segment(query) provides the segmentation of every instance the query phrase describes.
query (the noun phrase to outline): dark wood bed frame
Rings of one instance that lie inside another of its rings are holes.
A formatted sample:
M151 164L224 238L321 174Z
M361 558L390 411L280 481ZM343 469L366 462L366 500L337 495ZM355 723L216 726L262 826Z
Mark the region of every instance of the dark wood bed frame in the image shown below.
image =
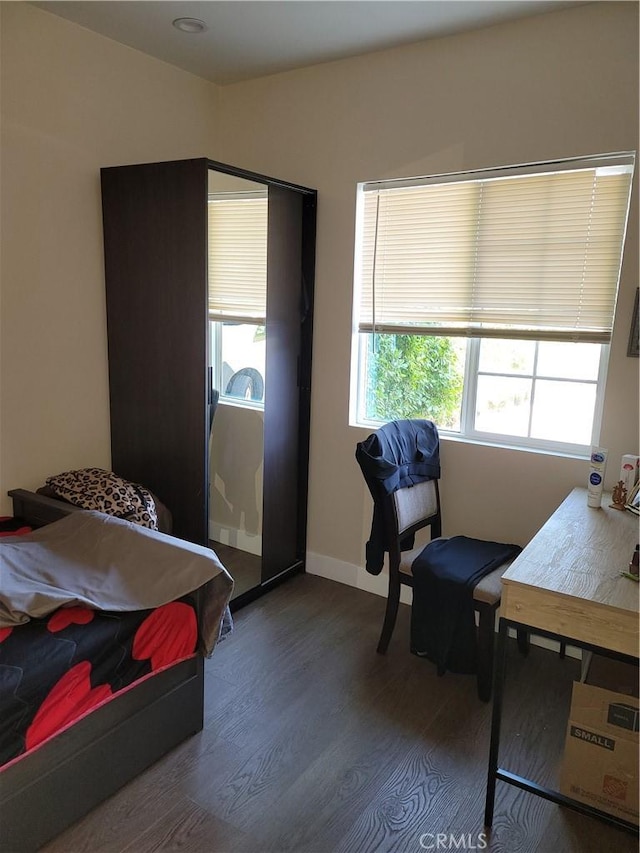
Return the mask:
M86 814L184 740L203 728L204 671L202 655L198 655L132 687L82 719L0 773L0 850L14 853L36 850ZM13 499L14 514L35 528L57 520L77 510L75 506L23 490L8 492Z

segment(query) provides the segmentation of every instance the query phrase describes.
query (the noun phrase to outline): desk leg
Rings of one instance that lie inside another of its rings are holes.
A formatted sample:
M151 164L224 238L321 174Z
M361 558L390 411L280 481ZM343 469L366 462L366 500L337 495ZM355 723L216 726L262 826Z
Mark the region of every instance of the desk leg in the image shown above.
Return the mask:
M503 689L506 666L506 653L508 630L506 619L500 618L499 623L499 633L497 646L496 665L494 677L494 693L490 748L486 797L484 826L491 827L493 820L496 782L497 778L499 745L503 695Z

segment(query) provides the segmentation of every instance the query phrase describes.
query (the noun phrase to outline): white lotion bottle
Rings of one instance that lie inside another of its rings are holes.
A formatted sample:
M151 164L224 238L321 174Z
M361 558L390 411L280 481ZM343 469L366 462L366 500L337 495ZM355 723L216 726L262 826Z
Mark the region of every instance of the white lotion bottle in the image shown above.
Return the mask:
M590 465L587 489L587 506L593 508L599 508L601 505L604 478L608 449L597 447L591 447Z

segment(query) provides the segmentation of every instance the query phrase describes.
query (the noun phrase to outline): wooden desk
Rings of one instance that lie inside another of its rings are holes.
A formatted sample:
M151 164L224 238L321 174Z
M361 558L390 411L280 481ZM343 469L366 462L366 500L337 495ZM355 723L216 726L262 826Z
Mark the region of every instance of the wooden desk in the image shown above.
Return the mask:
M498 756L505 664L506 639L510 627L523 629L612 657L637 661L639 638L639 584L619 574L626 571L639 537L638 518L632 514L609 508L610 495L604 494L600 510L587 507L586 489L576 487L520 554L502 578L503 588L501 604L485 819L486 827L492 824L496 781L504 781L550 800L636 831L634 826L499 768Z

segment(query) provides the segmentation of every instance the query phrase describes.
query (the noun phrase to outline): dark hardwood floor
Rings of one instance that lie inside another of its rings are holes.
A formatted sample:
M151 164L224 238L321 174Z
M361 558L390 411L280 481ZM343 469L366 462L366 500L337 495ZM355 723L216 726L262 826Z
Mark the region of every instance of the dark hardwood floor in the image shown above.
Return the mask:
M495 824L485 842L481 839L491 707L478 701L474 677L448 674L438 679L431 664L408 653L409 608L403 606L387 656L380 657L375 650L384 610L384 599L314 576L299 575L235 614L235 633L221 644L207 665L205 728L44 849L46 853L182 851L197 853L386 853L435 849L437 833L451 834L458 846L438 849L484 849L506 853L592 853L637 851L637 838L498 782ZM501 764L553 786L562 752L572 679L580 674L578 662L535 647L525 660L514 647L509 650L509 673Z

